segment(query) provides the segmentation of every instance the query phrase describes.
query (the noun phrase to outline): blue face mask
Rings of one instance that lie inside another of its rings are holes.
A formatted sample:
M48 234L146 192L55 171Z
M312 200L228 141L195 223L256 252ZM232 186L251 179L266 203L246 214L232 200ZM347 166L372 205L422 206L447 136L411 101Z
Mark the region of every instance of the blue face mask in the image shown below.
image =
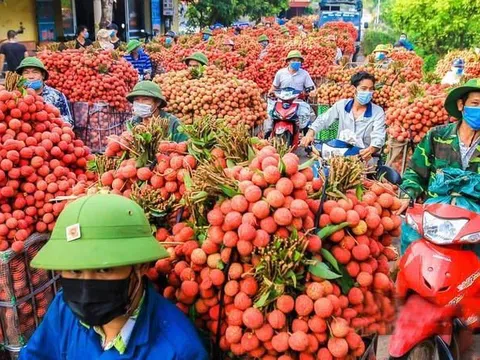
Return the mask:
M260 43L262 47L262 48L266 48L268 46L268 42L266 41L264 41Z
M471 107L465 106L463 112L463 120L475 131L479 131L480 129L480 107Z
M299 61L295 61L290 63L290 68L294 71L298 71L301 67L302 63Z
M458 67L456 68L455 69L455 73L458 75L462 75L463 73L463 68Z
M142 49L141 47L137 49L137 52L139 56L144 54L144 52L143 47Z
M210 39L210 35L206 34L203 34L203 39L204 41L208 41Z
M377 53L375 57L377 61L380 61L385 59L386 57L387 56L383 53Z
M112 30L110 34L111 35L109 36L113 38L115 35L115 31Z
M89 32L88 31L84 33L84 38L89 38Z
M41 80L35 80L33 81L27 81L26 83L26 87L35 90L39 90L43 85L43 81Z
M169 37L166 37L165 42L166 45L171 45L173 41L173 39Z
M357 91L356 98L358 102L362 105L366 105L367 104L371 101L373 96L373 92L369 91Z

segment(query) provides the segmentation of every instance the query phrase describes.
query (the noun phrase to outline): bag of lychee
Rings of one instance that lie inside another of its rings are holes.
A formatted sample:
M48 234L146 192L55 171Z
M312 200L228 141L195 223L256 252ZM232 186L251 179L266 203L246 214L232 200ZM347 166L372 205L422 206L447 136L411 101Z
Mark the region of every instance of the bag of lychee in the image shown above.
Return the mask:
M58 277L51 271L31 268L29 264L34 257L49 238L49 234L33 233L24 243L24 249L18 253L11 249L0 252L0 346L12 354L13 359L30 337L44 316L50 303L53 299L57 290L56 281Z
M74 121L74 130L76 137L80 139L90 148L93 153L97 153L105 151L109 137L113 135L120 135L126 128L126 121L132 116L130 112L126 111L121 111L105 104L97 103L92 105L86 102L76 102L72 104L72 109Z

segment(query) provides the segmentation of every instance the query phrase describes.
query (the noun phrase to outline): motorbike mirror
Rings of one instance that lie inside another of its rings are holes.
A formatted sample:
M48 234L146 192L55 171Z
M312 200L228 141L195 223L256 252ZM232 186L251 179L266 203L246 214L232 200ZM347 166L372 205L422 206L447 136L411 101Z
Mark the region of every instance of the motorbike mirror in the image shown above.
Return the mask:
M400 175L397 171L390 167L383 165L377 169L377 178L379 178L383 177L388 181L393 184L397 185L401 185L402 179Z

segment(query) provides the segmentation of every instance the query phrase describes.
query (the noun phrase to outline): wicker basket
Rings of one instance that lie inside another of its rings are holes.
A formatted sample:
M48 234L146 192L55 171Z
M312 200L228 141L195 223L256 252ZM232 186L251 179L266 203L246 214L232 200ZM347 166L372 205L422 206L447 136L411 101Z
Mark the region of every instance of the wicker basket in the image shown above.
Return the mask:
M109 106L107 104L99 103L91 105L85 102L77 102L72 104L72 108L74 121L74 131L77 137L84 141L85 145L89 147L94 153L99 153L104 151L108 141L108 137L112 135L120 135L125 129L125 123L132 115L128 112L120 112Z
M57 291L56 281L58 277L52 271L30 268L30 262L49 238L48 234L36 234L30 236L25 242L25 249L21 254L10 250L0 253L0 344L4 351L0 357L16 359L20 350L39 325L46 312L47 307L53 299Z

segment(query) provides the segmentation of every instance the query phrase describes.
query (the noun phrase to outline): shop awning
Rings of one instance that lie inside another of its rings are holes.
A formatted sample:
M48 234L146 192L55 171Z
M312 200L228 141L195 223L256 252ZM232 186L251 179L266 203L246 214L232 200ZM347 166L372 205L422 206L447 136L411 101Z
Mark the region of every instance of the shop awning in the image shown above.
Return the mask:
M289 6L291 8L304 8L308 7L311 3L311 1L309 0L292 0L294 1L290 1Z

